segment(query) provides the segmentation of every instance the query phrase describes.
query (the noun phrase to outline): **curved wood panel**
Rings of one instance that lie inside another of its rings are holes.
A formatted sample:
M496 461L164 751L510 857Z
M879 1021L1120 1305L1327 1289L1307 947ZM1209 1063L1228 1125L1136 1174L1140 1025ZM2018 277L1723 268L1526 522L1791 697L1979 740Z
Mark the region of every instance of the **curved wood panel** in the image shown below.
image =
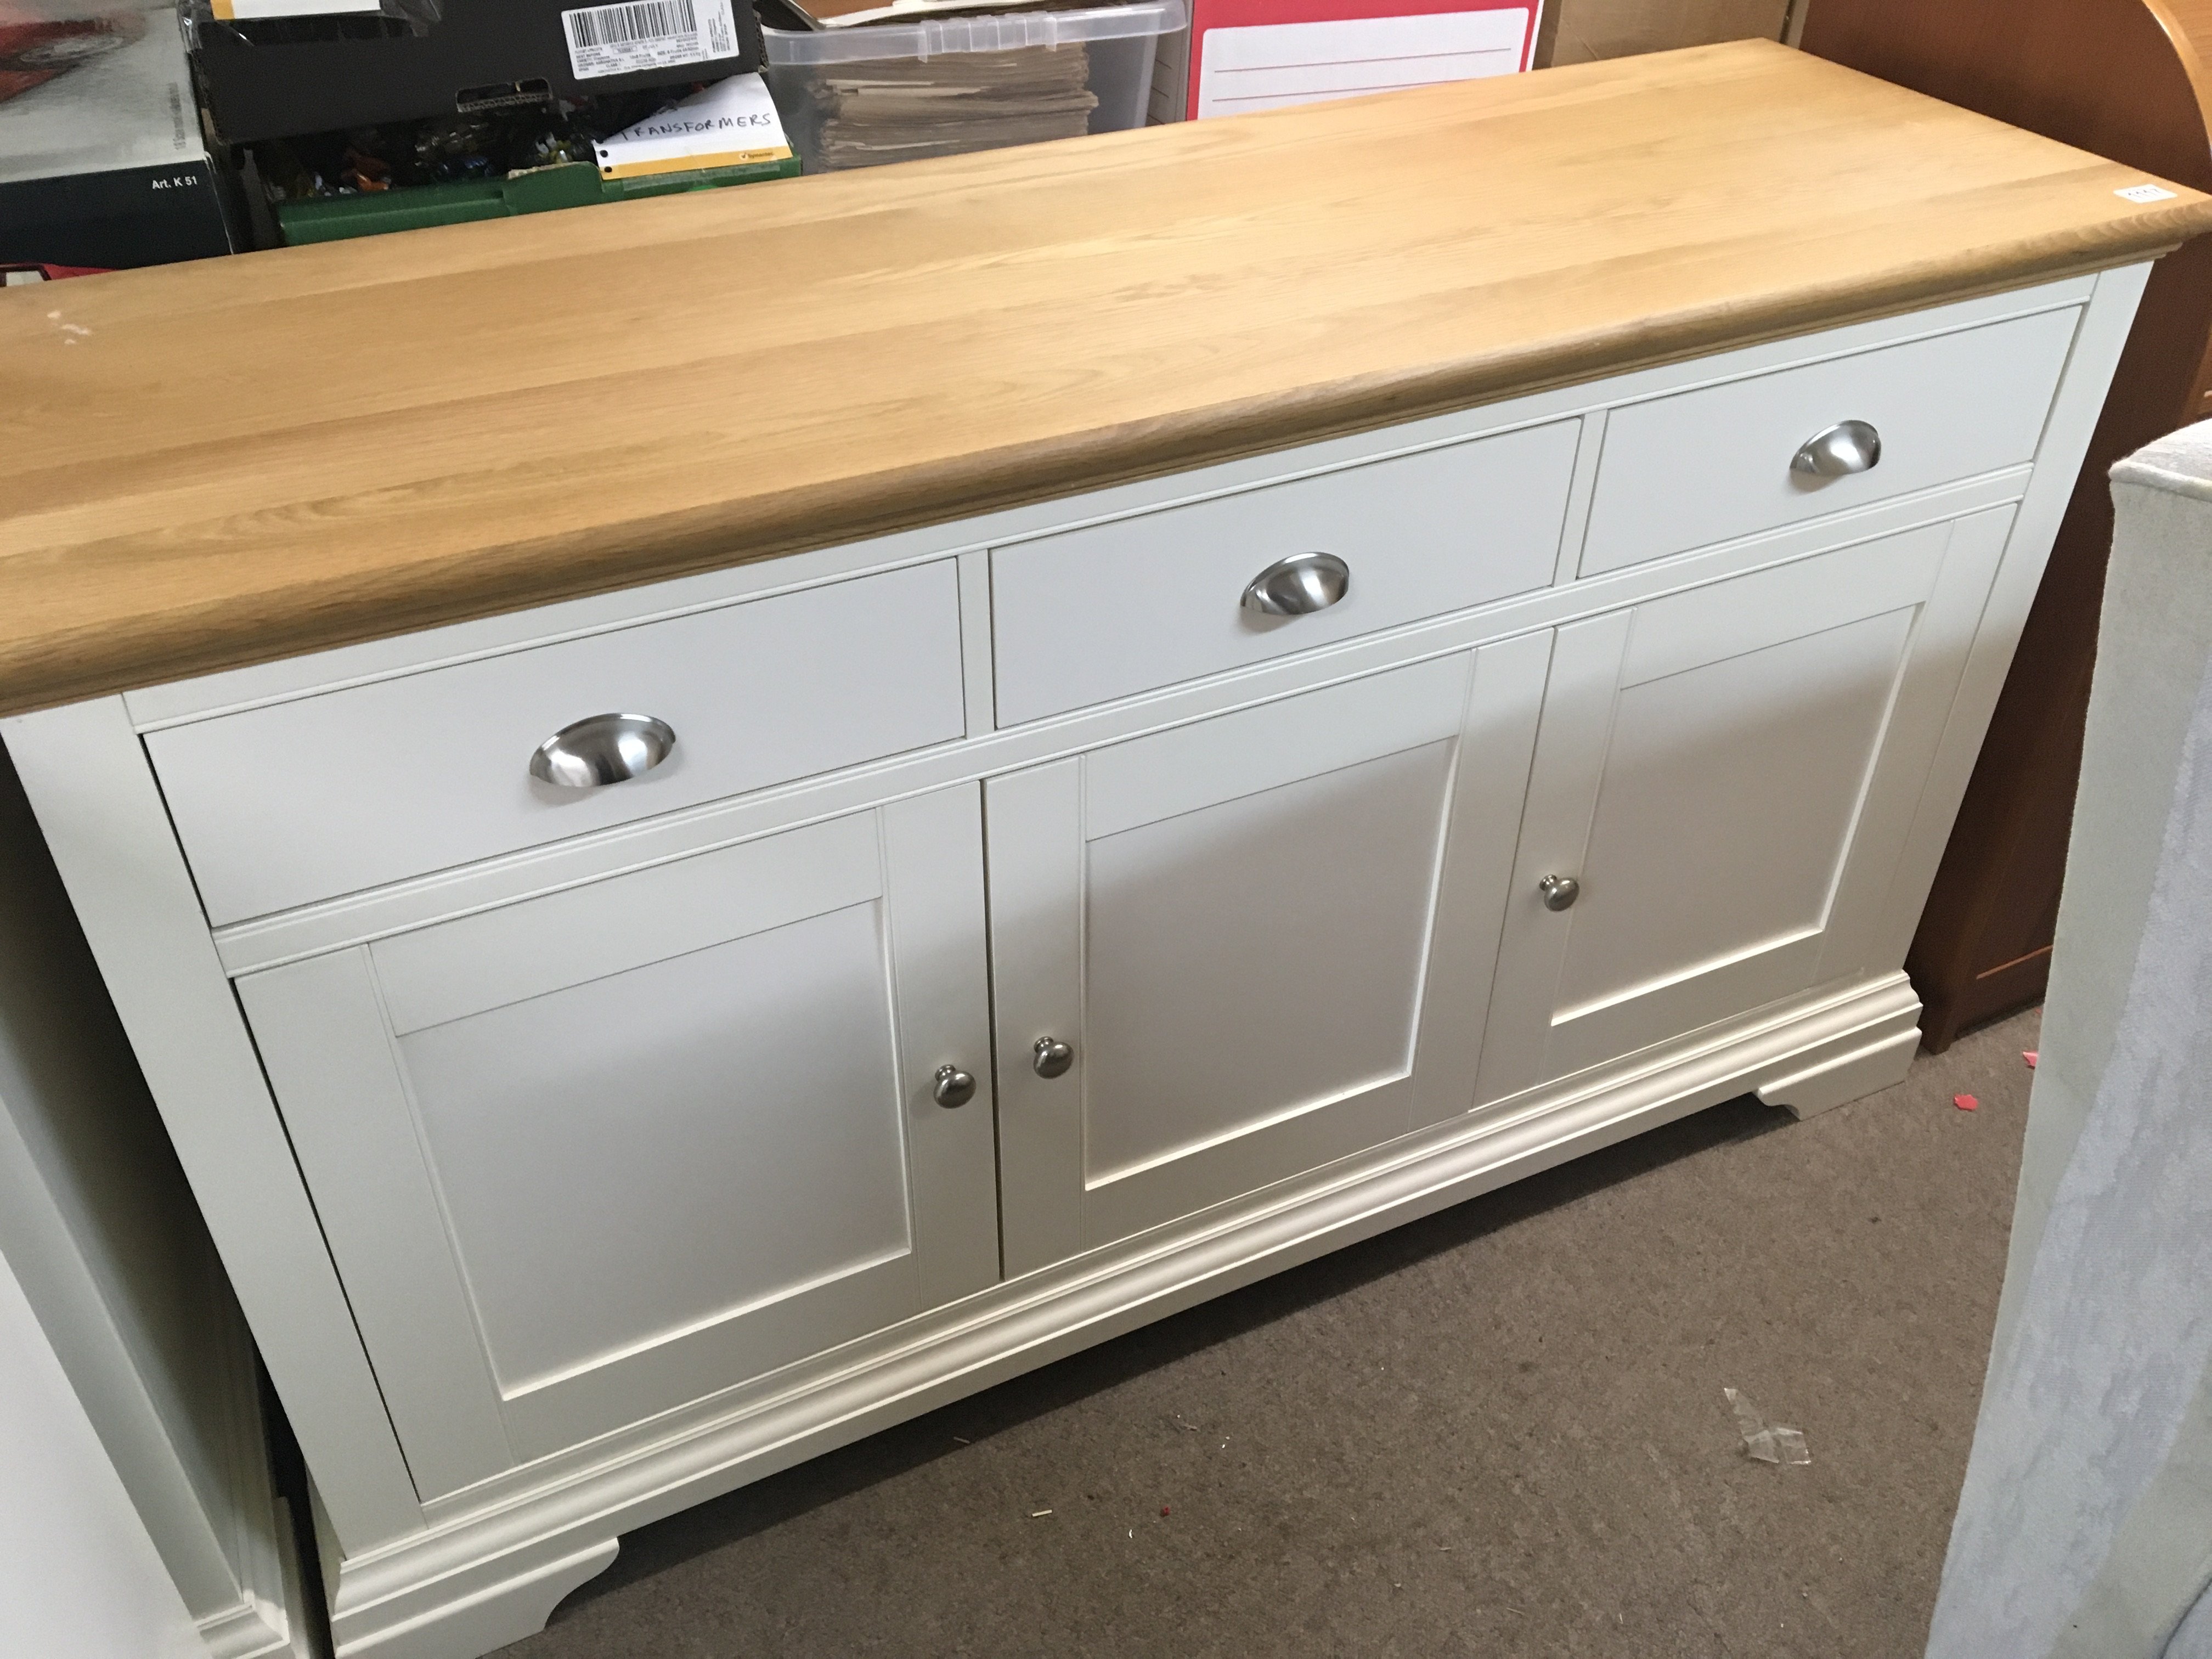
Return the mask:
M2 713L893 531L1487 402L1620 370L2139 259L2212 226L2212 200L2193 191L2145 206L2116 195L2144 174L1950 109L1770 43L1744 43L902 166L83 279L56 289L0 292L0 645Z
M2187 39L2190 19L2212 19L2208 0L1811 0L1802 42L1804 51L2039 133L2203 188L2212 185L2212 155L2203 143L2212 99L2199 95L2203 65Z
M1964 1026L2029 1005L2043 994L2063 872L2112 514L2106 476L2113 461L2174 428L2203 416L2212 368L2212 244L2197 243L2168 258L2152 276L2075 490L1906 965L1925 1006L1923 1024L1930 1048L1941 1051ZM1805 50L2022 127L2200 187L2212 187L2212 0L1813 0L1802 40Z
M2146 9L2157 19L2192 87L2201 124L2212 130L2212 62L2207 62L2207 41L2212 41L2212 0L2142 0Z

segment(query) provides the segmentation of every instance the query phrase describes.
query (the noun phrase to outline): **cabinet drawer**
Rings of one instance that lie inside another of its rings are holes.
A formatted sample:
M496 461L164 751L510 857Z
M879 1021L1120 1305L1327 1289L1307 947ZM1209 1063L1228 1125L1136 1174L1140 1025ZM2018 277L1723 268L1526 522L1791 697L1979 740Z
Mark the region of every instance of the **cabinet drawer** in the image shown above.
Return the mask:
M1585 576L2032 460L2073 337L2077 310L2042 313L1651 400L1614 410L1609 419L1580 574ZM1864 471L1827 477L1792 470L1799 447L1831 427L1856 420L1880 434L1880 459Z
M956 568L948 560L351 688L151 733L147 745L211 921L218 925L563 838L964 735ZM542 742L573 723L611 711L658 718L674 730L677 743L661 763L630 780L586 790L553 787L530 775L532 757Z
M1566 421L1266 487L1000 549L992 554L993 619L998 724L1008 726L1544 586L1553 580L1580 424ZM1242 606L1245 586L1273 562L1308 551L1333 554L1350 567L1349 586L1339 601L1310 615L1264 616Z

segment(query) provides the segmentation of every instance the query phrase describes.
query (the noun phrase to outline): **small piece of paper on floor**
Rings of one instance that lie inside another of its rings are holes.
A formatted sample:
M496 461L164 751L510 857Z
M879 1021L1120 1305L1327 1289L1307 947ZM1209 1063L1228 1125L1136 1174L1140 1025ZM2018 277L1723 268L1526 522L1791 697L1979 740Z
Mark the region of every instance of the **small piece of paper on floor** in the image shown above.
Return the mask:
M1973 1111L1978 1109L1979 1103L1975 1096L1969 1094L1959 1094L1953 1097L1953 1104L1959 1109L1964 1111Z
M2021 1058L2030 1069L2035 1069L2039 1061L2039 1051L2033 1050L2022 1051Z

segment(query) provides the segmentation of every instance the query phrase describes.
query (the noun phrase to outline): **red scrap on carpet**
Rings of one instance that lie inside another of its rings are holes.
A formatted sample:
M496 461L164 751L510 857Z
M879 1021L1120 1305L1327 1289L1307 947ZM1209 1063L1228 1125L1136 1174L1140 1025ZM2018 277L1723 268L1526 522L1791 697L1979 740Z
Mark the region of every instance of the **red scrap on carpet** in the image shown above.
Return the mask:
M1969 1094L1960 1094L1953 1096L1953 1104L1960 1110L1970 1111L1977 1110L1979 1103L1977 1097Z
M2033 1069L2037 1066L2039 1059L2039 1050L2022 1051L2022 1060L2030 1069Z

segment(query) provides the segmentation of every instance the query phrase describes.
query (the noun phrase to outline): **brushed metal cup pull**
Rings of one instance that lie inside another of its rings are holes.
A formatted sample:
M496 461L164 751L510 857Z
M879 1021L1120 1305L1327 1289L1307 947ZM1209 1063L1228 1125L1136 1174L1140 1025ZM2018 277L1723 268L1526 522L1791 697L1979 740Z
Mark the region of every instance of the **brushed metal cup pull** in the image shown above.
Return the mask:
M595 788L638 777L663 763L676 744L676 734L667 724L653 717L606 713L570 724L544 742L532 755L528 770L534 778L559 787L578 790Z
M1341 559L1328 553L1311 552L1291 556L1273 563L1254 578L1243 591L1241 602L1244 610L1267 616L1298 616L1319 611L1340 601L1349 590L1349 566Z
M1556 912L1564 911L1572 907L1580 895L1579 880L1571 876L1546 875L1537 883L1543 905L1549 910Z
M946 1064L939 1067L934 1075L931 1097L939 1106L948 1109L957 1108L969 1103L975 1095L977 1085L975 1076L956 1066Z
M1846 419L1815 434L1798 448L1790 464L1793 472L1819 477L1836 477L1869 471L1879 463L1881 456L1881 440L1876 428L1867 422Z
M1071 1044L1050 1036L1036 1038L1032 1049L1032 1066L1036 1075L1046 1079L1056 1079L1068 1072L1073 1062L1073 1051Z

